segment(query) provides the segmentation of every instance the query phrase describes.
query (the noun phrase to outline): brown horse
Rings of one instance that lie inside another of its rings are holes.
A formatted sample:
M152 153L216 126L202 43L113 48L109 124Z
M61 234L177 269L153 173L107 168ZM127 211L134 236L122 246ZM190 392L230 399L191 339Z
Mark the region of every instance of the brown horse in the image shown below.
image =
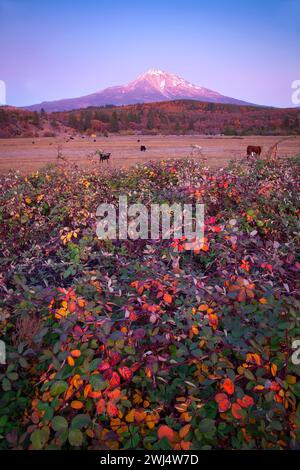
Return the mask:
M255 146L249 145L247 148L247 157L248 157L255 154L256 156L260 156L261 155L262 147L260 146Z

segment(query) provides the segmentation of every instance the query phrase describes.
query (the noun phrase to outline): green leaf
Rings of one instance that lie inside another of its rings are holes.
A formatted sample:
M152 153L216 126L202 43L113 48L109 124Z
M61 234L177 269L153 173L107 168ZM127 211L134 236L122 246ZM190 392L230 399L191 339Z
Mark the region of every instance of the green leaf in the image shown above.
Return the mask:
M81 428L89 425L91 421L90 416L86 414L80 414L76 416L75 416L72 421L71 424L71 429L81 429Z
M83 436L82 432L78 429L71 429L68 436L69 442L71 446L75 446L77 447L82 445L83 440Z
M91 384L94 391L100 391L106 388L107 384L107 382L103 380L99 374L95 374L90 377L90 384Z
M31 434L30 439L32 443L32 446L33 450L39 450L43 448L46 443L48 438L48 434L42 430L41 429L37 429L39 430L36 430Z
M172 446L166 437L163 437L159 442L159 448L162 450L171 450L172 448Z
M11 383L5 376L2 381L2 387L3 391L10 391L11 389Z
M51 386L50 390L50 394L53 396L55 396L59 395L67 390L68 386L67 382L61 380L56 382Z
M66 419L64 417L60 416L55 416L52 420L52 428L56 431L62 431L67 429L68 427L68 423Z
M250 380L255 381L255 377L253 373L248 369L245 369L244 372L245 377Z
M198 427L199 429L202 433L207 433L215 429L215 422L213 419L205 418L200 422L200 423Z
M88 368L90 370L88 371L94 372L92 371L96 370L99 365L100 363L101 365L102 359L100 358L96 358L92 360Z

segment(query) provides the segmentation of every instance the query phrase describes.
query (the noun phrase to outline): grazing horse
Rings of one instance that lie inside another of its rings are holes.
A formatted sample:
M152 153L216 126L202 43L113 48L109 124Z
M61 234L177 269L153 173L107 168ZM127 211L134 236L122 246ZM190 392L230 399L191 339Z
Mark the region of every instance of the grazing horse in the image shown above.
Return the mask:
M256 156L260 156L262 149L262 147L260 146L255 146L249 145L247 148L247 157L252 156L255 154Z
M140 151L146 151L146 146L145 145L141 145L140 147Z
M99 153L100 161L99 159L100 163L101 163L105 161L106 160L108 164L108 161L110 157L111 153Z

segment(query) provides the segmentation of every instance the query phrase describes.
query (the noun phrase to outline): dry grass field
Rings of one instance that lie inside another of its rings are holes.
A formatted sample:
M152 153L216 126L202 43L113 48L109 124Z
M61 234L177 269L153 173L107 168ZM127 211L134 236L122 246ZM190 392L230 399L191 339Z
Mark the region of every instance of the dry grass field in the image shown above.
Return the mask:
M93 138L77 136L73 141L62 137L54 138L24 138L4 139L0 140L0 173L4 173L12 169L18 170L25 174L38 169L49 163L57 162L58 147L66 160L81 166L98 165L98 161L95 157L92 162L89 155L100 149L106 152L111 152L111 157L109 165L116 167L128 167L137 163L152 160L158 160L170 158L185 158L191 154L192 144L196 144L202 147L204 156L207 157L207 165L213 167L223 167L230 159L238 159L243 157L249 144L262 146L264 155L273 144L281 139L277 136L222 137L191 136L118 136L113 135L106 138L97 138L95 143ZM300 153L300 135L283 142L278 146L278 154L289 157ZM140 152L141 143L147 147L147 152ZM105 161L102 165L108 165Z

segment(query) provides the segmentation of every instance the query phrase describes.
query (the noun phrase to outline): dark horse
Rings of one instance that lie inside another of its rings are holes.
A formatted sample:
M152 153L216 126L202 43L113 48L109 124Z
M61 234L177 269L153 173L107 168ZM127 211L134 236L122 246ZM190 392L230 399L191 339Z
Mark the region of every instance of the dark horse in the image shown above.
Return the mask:
M145 145L141 145L140 147L140 151L146 151L146 146Z
M260 156L262 149L262 147L260 146L255 146L249 145L247 148L247 157L248 157L254 154L257 156Z
M99 153L100 161L99 159L100 163L101 163L105 161L106 160L108 164L108 161L110 157L111 153Z

